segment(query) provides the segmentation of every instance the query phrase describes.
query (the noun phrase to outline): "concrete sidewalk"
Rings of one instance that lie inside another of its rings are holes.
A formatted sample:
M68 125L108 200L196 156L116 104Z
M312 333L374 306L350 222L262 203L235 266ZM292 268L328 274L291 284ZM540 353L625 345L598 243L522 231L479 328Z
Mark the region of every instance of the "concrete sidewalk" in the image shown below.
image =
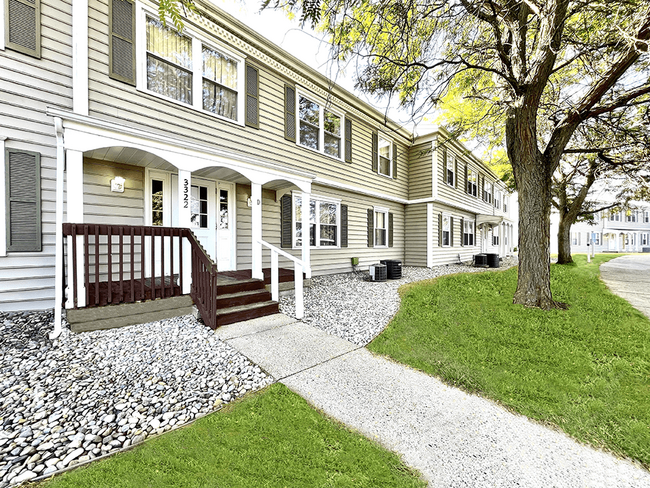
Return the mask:
M636 255L628 255L613 259L600 265L600 271L601 279L613 293L625 299L634 307L650 318L650 254L638 254Z
M277 379L327 414L401 455L406 463L421 472L432 487L608 487L650 487L650 473L630 462L580 444L566 435L509 412L492 402L448 386L430 376L373 354L365 349L285 316L277 315L217 329L216 334L270 373Z

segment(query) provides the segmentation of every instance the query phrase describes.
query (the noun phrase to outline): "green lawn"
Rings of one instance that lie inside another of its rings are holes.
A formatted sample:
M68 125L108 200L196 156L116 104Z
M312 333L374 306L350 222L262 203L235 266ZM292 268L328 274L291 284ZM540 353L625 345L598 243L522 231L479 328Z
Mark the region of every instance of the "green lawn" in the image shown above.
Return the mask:
M63 487L117 488L122 487L325 487L426 487L416 473L405 467L397 456L324 416L308 405L306 401L280 384L275 384L260 392L248 395L242 400L199 420L192 425L150 440L131 450L64 474L39 485L46 488Z
M511 409L531 418L556 425L576 438L641 461L646 467L650 466L650 321L621 298L611 294L600 280L598 266L616 255L598 255L587 265L585 255L576 255L574 265L553 265L551 270L553 299L569 304L569 310L542 311L511 304L516 285L517 270L456 275L402 287L402 307L386 330L370 344L369 349L441 378L445 382L496 400Z

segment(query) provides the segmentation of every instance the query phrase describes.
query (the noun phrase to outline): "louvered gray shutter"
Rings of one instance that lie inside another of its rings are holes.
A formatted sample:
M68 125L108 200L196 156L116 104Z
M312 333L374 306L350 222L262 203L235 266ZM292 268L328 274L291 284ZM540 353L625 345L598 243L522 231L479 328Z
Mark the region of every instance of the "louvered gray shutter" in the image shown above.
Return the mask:
M5 41L6 47L37 58L41 58L41 25L40 0L7 0L5 12Z
M341 205L341 247L348 247L348 205Z
M443 218L442 214L439 214L438 223L438 246L441 247L442 247L442 236L443 228L442 230L443 222Z
M285 139L296 143L296 99L295 88L289 85L285 85L285 98L284 102L285 116Z
M398 158L397 145L394 141L393 144L393 159L392 164L393 166L392 171L393 169L392 175L393 179L397 179L397 160Z
M376 173L378 172L378 133L374 132L372 134L372 171Z
M367 243L368 247L374 247L374 209L367 209L367 230L368 228L367 237Z
M281 248L292 248L292 243L293 224L292 219L292 199L291 195L286 194L281 197ZM304 229L302 234L305 235Z
M246 117L245 124L250 127L259 128L259 72L256 67L246 64Z
M136 85L135 40L135 3L129 0L109 0L109 29L110 33L109 50L109 77L132 85Z
M468 194L471 194L471 190L470 183L468 179L468 166L469 165L465 164L464 169L464 179L465 183L466 191Z
M455 164L454 169L454 187L457 188L458 188L458 159L455 159L454 164Z
M37 252L42 250L41 225L41 196L40 173L40 153L7 149L5 175L6 189L7 243L7 251Z
M352 121L346 117L345 122L345 162L352 163Z
M465 246L465 239L464 224L464 220L462 217L460 220L460 234L461 238L460 243L461 246Z
M447 183L447 149L443 147L442 149L443 169L442 173L443 177L443 182Z
M453 217L450 217L450 246L453 247L454 245L454 221Z
M393 213L389 213L388 216L388 245L389 247L393 247L393 242L394 232L393 227L394 221L394 217Z

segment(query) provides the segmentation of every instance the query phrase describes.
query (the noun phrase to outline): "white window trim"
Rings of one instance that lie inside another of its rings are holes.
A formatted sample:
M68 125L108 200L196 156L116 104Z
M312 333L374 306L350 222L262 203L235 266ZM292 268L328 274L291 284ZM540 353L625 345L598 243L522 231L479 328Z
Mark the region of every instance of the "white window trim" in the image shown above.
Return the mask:
M387 136L381 132L377 132L378 137L377 140L377 175L385 177L391 179L393 178L393 147L394 143L393 139ZM389 143L389 174L387 175L380 172L380 160L379 145L381 138Z
M442 213L442 225L440 230L441 234L441 241L442 247L451 247L451 223L452 215L446 213ZM446 231L449 232L449 240L448 238L449 243L447 244L444 243L444 224L445 218L449 218L449 229Z
M0 257L5 257L7 253L6 233L7 229L6 214L6 187L5 176L6 172L5 163L5 142L6 138L0 135ZM4 6L0 3L0 8L4 9Z
M380 249L389 247L389 208L383 207L378 207L374 206L373 209L373 221L374 219L373 228L374 233L373 237L373 241L374 247ZM377 213L381 213L385 214L385 220L386 228L385 226L386 234L386 241L385 245L378 245L376 241L377 219Z
M333 159L337 161L344 161L345 155L345 114L341 111L319 97L300 87L296 87L295 111L296 123L296 145L304 149L306 149ZM322 149L316 149L300 144L300 125L299 102L301 96L315 103L319 106L319 147ZM325 130L324 127L324 109L340 117L340 126L341 130L340 139L341 143L340 148L340 157L334 156L325 152L324 137Z
M336 217L337 223L337 246L331 246L309 245L310 249L340 249L341 225L341 199L318 195L310 194L310 201L313 200L317 202L329 203L333 203L337 205L337 213ZM302 245L296 245L296 224L298 221L296 220L295 203L296 198L302 198L302 192L297 192L292 192L292 249L302 249ZM319 230L320 223L317 217L316 222L316 231ZM309 238L309 233L303 232L303 240L305 237ZM316 238L316 242L318 243L320 239ZM302 223L302 219L298 222ZM319 234L317 231L317 237Z
M190 108L223 121L229 122L241 126L245 126L245 55L234 51L215 40L206 38L186 25L183 30L183 35L192 39L192 105L188 104L147 89L146 67L147 63L146 44L146 21L147 15L159 20L158 12L142 5L136 15L136 89L147 94L185 108ZM234 120L203 109L202 84L203 73L202 64L202 48L203 44L232 58L237 61L237 119ZM169 28L174 29L172 21L168 19L167 24Z
M6 0L0 0L0 50L5 50L5 7L6 9L5 2ZM0 247L0 256L2 256L1 251Z
M454 153L447 149L447 164L445 168L445 182L448 186L452 187L456 187L457 182L456 165L456 157ZM449 184L447 177L447 173L449 170L449 166L451 163L451 169L453 176L453 183Z
M465 244L464 241L465 230L463 227L462 231L462 235L461 237L463 240L463 245L470 247L472 246L476 246L477 245L476 241L475 228L475 220L463 219L463 226L467 226L468 224L472 224L469 227L471 231L471 235L473 236L473 244Z

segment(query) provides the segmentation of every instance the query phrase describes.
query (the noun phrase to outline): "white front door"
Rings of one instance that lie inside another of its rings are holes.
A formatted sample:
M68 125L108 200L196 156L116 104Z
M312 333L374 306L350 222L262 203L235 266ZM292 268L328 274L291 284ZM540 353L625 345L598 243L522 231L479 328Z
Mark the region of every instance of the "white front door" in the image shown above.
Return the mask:
M216 191L217 195L216 202L217 211L216 224L216 244L217 264L220 271L236 270L235 247L235 222L234 218L235 214L234 209L235 187L234 183L218 182Z
M147 195L145 225L170 227L172 223L171 213L170 184L169 173L150 170L146 182L146 189ZM155 276L160 276L162 271L162 263L161 258L163 249L161 237L154 237L153 246L151 241L152 237L146 237L144 243L145 263L145 277L151 277L151 253L154 252L154 265ZM165 274L170 270L169 245L165 241Z

